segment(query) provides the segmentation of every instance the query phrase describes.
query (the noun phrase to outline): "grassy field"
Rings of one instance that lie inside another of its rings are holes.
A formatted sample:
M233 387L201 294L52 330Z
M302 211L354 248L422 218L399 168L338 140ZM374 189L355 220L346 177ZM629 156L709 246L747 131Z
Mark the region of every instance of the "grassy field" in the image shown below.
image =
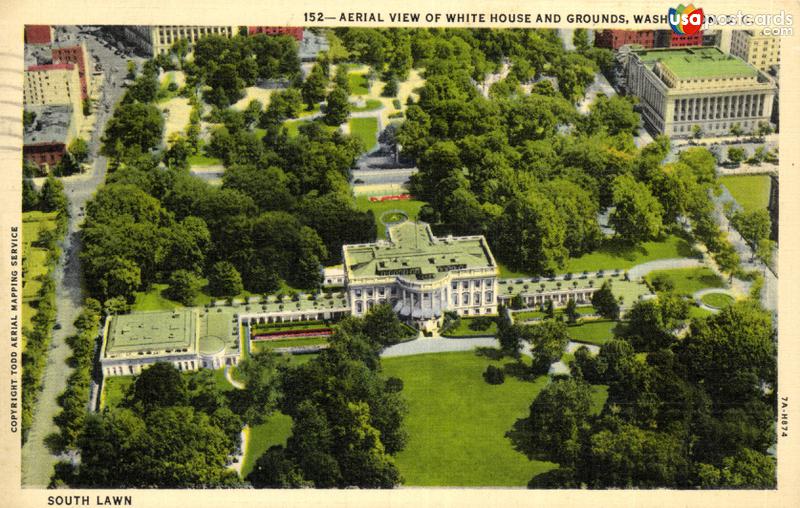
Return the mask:
M103 391L101 397L101 408L113 408L118 406L121 402L128 387L132 385L134 380L134 376L113 376L109 377L106 377L103 382Z
M222 165L222 160L218 158L214 157L210 157L202 153L198 153L200 154L195 154L188 157L187 160L190 166L205 166Z
M673 283L675 291L679 294L686 295L690 295L699 290L709 288L720 288L725 286L724 281L715 273L710 268L704 267L693 268L662 270L654 271L647 275L648 281L652 281L654 277L661 276L666 276Z
M365 74L363 73L356 73L352 72L348 74L348 81L351 95L367 95L369 92L368 84L369 84Z
M392 210L401 210L407 214L410 220L415 220L420 210L425 203L414 199L397 201L371 202L368 196L358 196L356 199L356 206L358 210L363 211L372 210L376 218L377 238L385 238L385 227L380 221L380 217L384 212Z
M770 186L770 177L766 175L742 175L738 176L725 176L720 178L720 182L726 187L737 202L747 211L762 209L768 207Z
M689 318L693 319L698 318L705 318L714 314L710 311L694 305L689 307Z
M23 257L25 261L24 285L22 291L22 329L32 328L32 319L36 312L36 302L43 278L47 276L49 269L47 262L49 253L47 249L33 246L38 240L41 234L46 231L54 231L57 226L55 212L47 213L34 211L22 213L22 229ZM24 350L26 342L26 337L22 335L22 346Z
M573 341L598 345L602 345L609 340L614 337L614 329L617 324L615 321L605 320L593 321L573 326L568 326L568 333Z
M355 112L372 111L377 110L383 107L383 103L379 100L375 99L367 99L363 107L352 107L350 111Z
M409 412L405 419L409 437L407 447L397 455L397 463L407 485L424 486L525 486L532 477L555 467L553 463L528 460L523 454L515 451L505 435L517 419L528 416L530 404L547 381L547 376L538 377L534 382L526 382L509 375L502 385L489 385L482 378L483 372L490 363L501 367L503 361L494 361L471 352L457 352L419 355L386 359L382 361L384 375L399 377L404 381L403 394L409 404Z
M247 448L244 455L241 473L241 477L244 478L251 472L258 458L270 447L276 445L285 445L287 439L291 433L292 418L279 412L275 412L262 424L252 427L249 432L249 438Z
M662 242L646 242L634 247L626 246L612 240L606 242L596 251L577 258L570 259L563 272L570 273L614 269L626 269L642 263L660 259L687 257L692 255L692 249L688 241L674 235L670 235Z
M734 299L730 295L722 293L710 293L705 295L701 298L702 302L708 306L720 309L728 306L734 303Z
M366 118L352 118L349 120L350 134L355 137L362 140L367 151L369 151L377 144L378 124L377 119L372 117Z
M474 321L475 318L461 317L458 326L442 335L449 337L480 336L494 336L497 332L497 326L496 322L492 322L488 328L484 330L474 330L470 328L470 324Z

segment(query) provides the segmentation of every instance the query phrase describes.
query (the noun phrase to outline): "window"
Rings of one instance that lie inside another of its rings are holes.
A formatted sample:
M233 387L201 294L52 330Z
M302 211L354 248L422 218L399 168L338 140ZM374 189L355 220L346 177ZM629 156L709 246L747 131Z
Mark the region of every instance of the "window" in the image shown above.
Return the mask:
M462 284L462 288L467 289L469 286L469 281L463 281Z
M356 313L361 313L363 309L363 305L361 301L357 301L356 304Z
M491 303L493 300L493 292L491 291L486 291L485 294L485 299L486 303Z
M355 292L355 297L360 298L362 296L362 292L361 289L356 289Z
M458 305L458 294L456 293L452 293L452 304L454 305Z
M481 293L477 291L473 294L473 304L476 305L481 305Z
M469 293L463 293L462 298L462 305L469 305L470 299Z

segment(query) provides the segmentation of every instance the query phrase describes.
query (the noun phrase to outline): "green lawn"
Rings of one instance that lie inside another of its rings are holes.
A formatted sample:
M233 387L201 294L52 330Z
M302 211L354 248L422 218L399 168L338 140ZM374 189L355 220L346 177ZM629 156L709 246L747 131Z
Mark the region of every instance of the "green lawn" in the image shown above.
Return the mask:
M470 328L470 324L474 321L475 318L461 317L459 321L459 325L455 328L447 332L444 336L451 337L478 336L494 336L497 332L497 326L496 322L492 322L488 328L484 330L474 330Z
M369 92L368 85L368 81L364 73L358 73L352 72L348 74L348 81L351 95L367 95Z
M229 382L225 376L224 367L219 369L215 369L213 372L215 383L220 390L224 392L233 390L237 389Z
M710 311L694 305L689 307L689 318L693 319L697 318L698 319L703 319L714 314Z
M330 326L323 321L317 321L307 322L296 322L293 324L292 322L268 324L254 324L251 328L251 333L255 335L265 333L281 331L290 331L314 329L325 328Z
M692 248L687 241L674 235L670 235L662 242L645 242L635 247L625 246L614 240L608 240L596 251L577 258L573 258L569 260L564 270L565 273L577 273L585 271L592 271L614 269L626 269L642 263L659 259L686 257L692 256Z
M530 461L522 453L515 451L505 434L519 418L527 417L530 404L549 378L544 375L533 382L526 382L509 375L502 385L490 385L483 380L482 374L488 364L503 365L504 361L494 361L471 352L457 352L419 355L382 359L383 375L399 377L404 381L403 395L410 407L405 420L409 438L406 448L396 456L396 460L406 484L416 486L525 486L533 476L556 467L550 462Z
M770 177L766 175L743 175L739 176L725 176L720 178L720 182L726 187L737 202L747 211L762 209L768 207L770 186Z
M497 262L499 270L499 278L503 279L508 278L528 278L532 276L529 273L520 271L515 271L511 269L502 263L498 261Z
M265 423L255 426L250 429L248 445L244 455L241 472L241 478L246 478L252 470L258 458L270 447L276 445L285 445L287 438L291 435L292 418L279 412L276 412L269 417Z
M661 276L666 276L673 283L675 291L679 294L686 295L690 295L699 290L707 288L720 288L725 286L724 281L715 273L710 268L704 267L695 268L675 269L654 271L647 275L648 281L652 281L654 277Z
M190 166L204 166L221 165L223 164L221 159L215 157L211 157L207 156L203 153L199 153L189 156L187 160Z
M614 337L614 330L618 322L607 320L600 320L598 321L592 321L585 323L568 327L568 333L573 341L598 345L602 345Z
M349 120L350 134L355 137L362 140L367 151L369 151L377 144L378 124L377 119L373 117L366 118L352 118Z
M608 397L608 385L591 385L592 393L591 397L592 401L592 414L597 415L601 412L603 408Z
M103 385L103 391L101 397L101 408L115 408L120 404L129 386L133 385L134 376L110 376L104 378Z
M415 220L420 210L425 203L421 201L413 199L409 200L374 202L369 201L369 196L358 196L356 199L356 208L361 211L372 210L376 220L377 234L377 238L385 238L385 225L381 223L380 218L383 213L392 210L401 210L407 214L410 220Z
M357 107L353 106L351 109L352 112L372 111L380 109L383 107L383 103L379 100L375 99L368 99L363 107Z
M730 295L722 293L710 293L705 295L701 298L702 302L708 306L720 309L728 306L734 303L734 299Z

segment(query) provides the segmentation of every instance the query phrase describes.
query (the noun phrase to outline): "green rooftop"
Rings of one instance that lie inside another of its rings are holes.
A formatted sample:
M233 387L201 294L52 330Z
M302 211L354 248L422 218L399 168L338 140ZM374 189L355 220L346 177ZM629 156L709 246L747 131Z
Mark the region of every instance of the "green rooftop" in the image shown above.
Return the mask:
M114 316L109 325L105 354L106 358L119 354L127 355L133 353L190 352L196 350L197 326L196 313L191 310L184 309L175 311L143 312L125 315Z
M654 64L659 61L671 71L679 80L690 79L746 77L757 76L757 70L749 64L738 58L726 54L714 47L692 47L684 48L645 50L634 51L645 64Z
M358 278L404 275L416 276L418 280L429 280L437 278L452 270L484 268L496 268L495 262L483 237L435 237L427 224L407 221L389 228L389 242L355 246L345 246L345 265L351 282Z

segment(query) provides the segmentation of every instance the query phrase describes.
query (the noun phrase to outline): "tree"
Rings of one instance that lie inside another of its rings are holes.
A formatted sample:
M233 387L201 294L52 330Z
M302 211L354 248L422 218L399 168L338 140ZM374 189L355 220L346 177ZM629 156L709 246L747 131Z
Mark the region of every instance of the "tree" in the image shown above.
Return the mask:
M605 129L609 135L613 136L623 133L635 133L639 126L640 122L640 115L633 110L633 104L629 99L622 97L616 95L610 98L604 95L599 95L591 106L589 115L585 119L588 132L594 133L601 129Z
M734 123L730 126L729 131L730 135L738 138L739 137L744 133L743 129L740 123L736 122L737 123Z
M636 181L629 175L621 175L614 180L613 189L613 203L614 209L609 220L614 227L616 234L625 241L635 243L652 239L658 236L662 230L662 219L663 209L660 203L654 197L645 184Z
M695 383L701 383L712 399L720 404L732 403L739 405L750 399L760 397L762 393L762 382L774 383L776 364L774 334L770 314L753 301L741 301L723 309L718 313L704 320L692 322L690 334L682 342L677 355L687 367L689 379Z
M137 69L137 65L135 61L133 60L128 60L126 65L127 73L127 79L133 79L136 77Z
M573 44L578 51L583 51L589 49L589 42L588 31L582 28L578 28L574 30L573 37Z
M243 286L241 276L235 266L229 262L225 261L220 261L213 265L208 277L209 282L208 284L210 293L215 296L234 296L239 294L244 290Z
M493 365L489 365L486 369L483 374L484 380L489 384L497 385L503 383L505 379L505 374L503 370Z
M145 153L159 146L161 142L164 123L162 116L154 105L134 102L119 105L116 109L114 116L108 121L103 138L103 145L102 150L103 154L113 157L119 157L131 151Z
M350 106L347 93L343 88L337 86L327 95L326 114L324 118L326 124L333 126L338 126L346 121L350 113Z
M69 154L73 159L76 164L80 164L86 161L88 156L88 146L86 142L83 138L78 137L73 140L70 144L68 150Z
M559 463L563 467L570 467L575 465L579 458L582 434L588 431L591 405L591 391L589 385L574 379L557 378L546 385L536 397L530 407L530 413L524 425L525 432L523 448L528 457L540 460L548 460Z
M775 459L751 449L744 448L734 456L726 457L722 462L720 487L750 489L774 489L776 485L776 464Z
M623 488L635 486L641 488L680 486L685 481L687 465L682 449L682 443L677 437L667 433L646 431L632 425L623 424L612 430L603 430L592 435L589 439L589 450L584 467L588 474L586 479L589 485L595 488Z
M500 347L504 354L519 359L522 346L522 340L525 335L526 331L525 325L516 324L510 325L502 318L498 327L497 337Z
M381 96L386 97L396 97L399 91L399 83L395 75L391 73L387 78L384 86L381 93Z
M196 274L188 270L180 269L171 273L168 282L169 286L165 292L169 298L177 301L186 306L192 305L201 288L202 282Z
M136 378L128 392L126 404L130 407L141 407L146 413L158 408L164 408L179 405L185 405L188 400L188 393L185 381L180 372L170 363L158 362L145 369Z
M775 248L776 244L771 240L767 238L759 240L758 245L755 252L756 256L768 267L772 262Z
M562 322L549 319L538 325L531 325L527 328L527 332L525 338L531 345L532 363L532 371L536 374L546 373L552 363L558 361L563 354L569 340L569 336L566 325Z
M758 209L756 210L736 212L731 220L731 225L735 228L755 251L760 241L764 239L768 239L771 231L771 221L769 213L766 209Z
M141 488L206 488L233 487L240 484L236 473L227 467L228 458L234 451L229 438L223 430L212 424L209 416L190 407L158 407L141 417L128 409L120 409L89 416L79 442L80 461L74 487Z
M39 195L39 204L43 212L52 212L57 211L63 213L68 213L68 201L64 191L63 183L51 175L45 181Z
M553 273L564 263L567 253L564 242L566 228L563 219L549 200L535 192L530 192L523 196L512 198L506 206L502 214L498 216L490 227L490 234L498 256L511 266L534 273Z
M328 77L317 63L312 69L301 88L303 100L306 104L309 111L313 109L316 104L322 101L325 97L325 91L328 81Z
M256 425L263 422L271 413L275 406L278 393L278 375L277 364L275 355L268 351L263 351L252 355L247 359L240 363L238 370L245 383L245 390L236 393L234 400L233 407L246 423L250 425Z
M566 305L565 312L570 323L576 323L578 318L580 315L577 310L577 305L574 299L570 298Z
M599 290L594 293L592 297L592 304L599 314L604 317L610 319L617 319L619 315L619 306L611 288L611 284L609 281L605 281Z
M106 266L106 270L99 282L100 287L103 294L106 298L122 297L129 301L133 301L133 293L141 286L141 270L135 262L125 258L119 257L113 257Z
M727 153L728 160L732 165L737 166L744 160L746 156L745 149L740 147L729 147Z
M691 137L694 139L700 139L703 135L704 134L702 128L698 125L693 125L691 129Z
M363 333L373 341L384 346L392 345L398 342L408 335L407 329L400 321L390 304L381 304L373 307L368 311L364 318L363 329Z
M30 179L26 178L23 178L22 183L22 211L25 212L35 210L39 205L39 195Z

